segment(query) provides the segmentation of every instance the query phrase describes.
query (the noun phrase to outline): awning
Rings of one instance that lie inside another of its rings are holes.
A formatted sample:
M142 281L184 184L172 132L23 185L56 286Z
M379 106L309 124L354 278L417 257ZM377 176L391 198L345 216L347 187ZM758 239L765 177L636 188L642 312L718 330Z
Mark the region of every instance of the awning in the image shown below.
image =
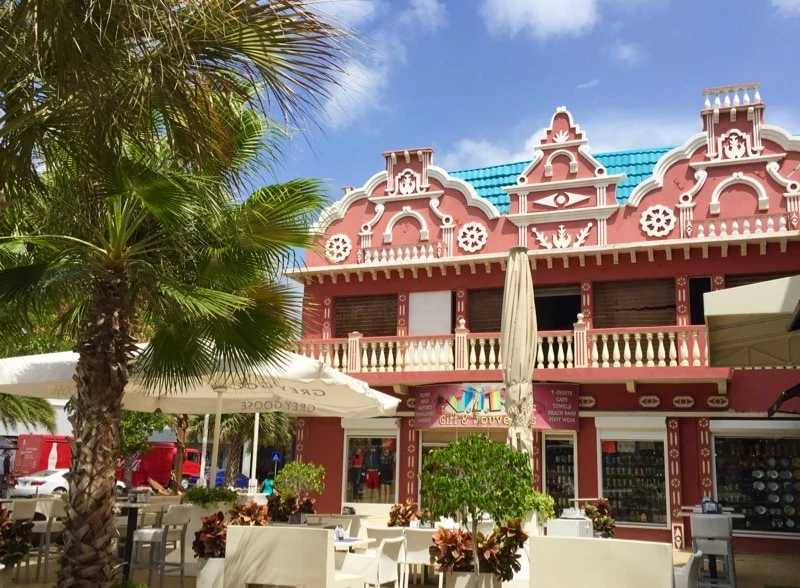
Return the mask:
M775 402L768 410L768 417L772 417L778 413L800 415L800 384L797 384L781 394Z
M709 365L715 367L800 367L800 331L791 331L800 299L800 275L703 294L704 308L708 331Z

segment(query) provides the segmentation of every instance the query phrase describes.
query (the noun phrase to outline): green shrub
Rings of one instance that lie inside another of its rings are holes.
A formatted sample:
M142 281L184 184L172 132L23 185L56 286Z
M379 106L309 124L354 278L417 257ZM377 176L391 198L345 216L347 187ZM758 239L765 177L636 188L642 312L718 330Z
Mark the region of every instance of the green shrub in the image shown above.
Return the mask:
M238 499L238 495L235 491L222 487L209 488L195 487L187 490L184 495L183 502L189 503L197 506L201 508L207 508L221 503L233 505L237 503Z

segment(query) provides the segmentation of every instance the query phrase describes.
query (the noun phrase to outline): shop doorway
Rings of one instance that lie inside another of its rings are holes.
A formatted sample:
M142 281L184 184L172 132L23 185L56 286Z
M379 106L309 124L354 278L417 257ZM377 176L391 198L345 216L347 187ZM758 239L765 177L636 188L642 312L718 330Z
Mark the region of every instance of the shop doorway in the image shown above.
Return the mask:
M577 460L576 439L575 435L561 435L543 433L543 475L542 486L545 492L554 498L556 515L558 518L564 510L574 506L573 500L577 498Z

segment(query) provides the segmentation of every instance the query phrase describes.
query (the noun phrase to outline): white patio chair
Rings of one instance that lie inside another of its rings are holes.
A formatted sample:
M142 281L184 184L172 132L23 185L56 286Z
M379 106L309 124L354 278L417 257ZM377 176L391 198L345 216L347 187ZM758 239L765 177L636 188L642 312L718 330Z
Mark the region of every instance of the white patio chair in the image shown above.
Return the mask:
M53 535L63 532L66 515L66 504L64 500L57 499L39 501L38 510L47 520L34 522L33 533L39 536L39 543L37 548L29 553L26 566L30 566L30 559L35 552L37 559L36 581L38 581L42 572L45 581L47 581L49 570L50 556L59 554L61 548L53 542ZM55 547L55 553L52 552Z
M403 586L405 569L404 563L405 561L405 536L403 527L365 527L367 538L375 540L378 545L385 539L403 538L404 544L399 559L401 565L399 566L400 572L400 582ZM375 549L368 549L367 553L375 552Z
M732 518L722 515L701 515L691 515L690 520L693 543L693 552L703 552L699 584L701 586L713 586L717 588L736 588L735 566L732 543ZM716 578L711 577L711 566L717 569ZM709 569L705 567L705 559L709 557ZM715 558L712 565L710 558Z
M163 588L166 567L176 567L180 569L180 586L184 586L185 557L187 529L191 514L192 505L170 505L164 517L160 528L139 529L134 533L133 544L133 554L130 568L132 575L135 569L148 568L148 585L152 586L152 570L159 569L159 586ZM180 543L180 562L176 564L166 562L167 549L168 545L177 548ZM150 545L150 554L149 561L145 564L139 564L139 551L142 545Z
M411 566L433 567L435 571L436 566L431 564L430 549L433 545L432 538L434 533L429 529L420 529L406 528L404 533L406 542L405 545L405 560L403 563L404 572L403 570L404 588L408 588L411 570ZM443 575L439 572L439 588L443 588Z
M9 518L14 521L32 521L35 517L38 500L34 499L17 499L11 501L11 511L9 515Z
M342 553L337 566L337 571L352 575L363 577L366 583L378 588L385 584L393 583L395 588L399 587L399 568L404 548L405 541L404 537L384 538L377 549L372 552L362 553Z
M703 553L698 551L692 554L686 564L680 568L674 569L674 580L675 588L698 588L699 571L703 560Z

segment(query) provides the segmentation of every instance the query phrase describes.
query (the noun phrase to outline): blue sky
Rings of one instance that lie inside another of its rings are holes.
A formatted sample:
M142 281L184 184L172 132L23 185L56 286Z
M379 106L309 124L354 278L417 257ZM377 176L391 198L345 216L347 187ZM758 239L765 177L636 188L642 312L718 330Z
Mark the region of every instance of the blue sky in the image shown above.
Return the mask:
M327 180L336 199L342 185L360 186L383 166L382 150L433 146L435 163L451 170L529 159L538 135L558 105L566 105L588 135L593 152L679 144L700 126L703 87L758 81L767 107L767 121L800 133L800 77L795 74L799 52L800 0L310 0L316 9L354 28L366 46L346 65L347 74L318 120L319 128L298 129L275 180L309 175Z

